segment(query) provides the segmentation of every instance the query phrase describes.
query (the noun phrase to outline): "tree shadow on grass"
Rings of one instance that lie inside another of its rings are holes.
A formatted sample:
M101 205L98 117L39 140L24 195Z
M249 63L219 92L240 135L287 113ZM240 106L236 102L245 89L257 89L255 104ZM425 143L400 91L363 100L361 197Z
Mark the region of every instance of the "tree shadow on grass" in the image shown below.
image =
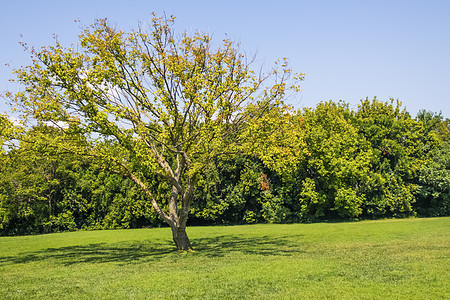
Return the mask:
M150 240L143 241L127 241L120 243L98 243L83 245L78 245L55 248L48 248L37 251L20 253L14 256L2 256L0 253L0 266L16 264L24 264L34 262L45 261L68 266L71 265L85 263L107 263L128 264L158 261L165 259L172 259L176 260L180 258L180 253L174 249L173 241L158 242L154 242ZM245 237L233 235L224 235L208 238L201 238L193 240L194 252L186 254L206 258L223 257L232 253L239 253L251 255L274 256L289 256L302 251L294 236L284 237Z
M21 253L15 256L4 257L0 255L0 265L27 263L41 261L45 261L57 263L65 265L70 265L84 263L110 263L127 264L136 262L157 260L173 253L173 247L168 243L153 243L149 241L135 242L131 242L119 243L98 243L83 245L78 245L55 248L48 248L38 251Z
M205 238L195 239L192 243L197 254L207 257L222 257L232 252L238 252L249 255L272 256L289 256L303 252L302 248L298 241L301 235L291 236L286 237L282 236L278 237L269 236L251 237L245 237L233 235L224 235L211 238Z

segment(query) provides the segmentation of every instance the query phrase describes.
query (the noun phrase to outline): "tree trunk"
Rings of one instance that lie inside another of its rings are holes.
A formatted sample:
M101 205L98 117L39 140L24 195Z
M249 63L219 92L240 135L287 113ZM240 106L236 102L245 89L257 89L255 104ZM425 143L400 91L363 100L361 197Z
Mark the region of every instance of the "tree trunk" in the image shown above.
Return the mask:
M186 251L188 250L192 250L192 248L188 237L186 232L186 228L184 227L177 227L173 226L175 227L171 227L174 241L178 250Z

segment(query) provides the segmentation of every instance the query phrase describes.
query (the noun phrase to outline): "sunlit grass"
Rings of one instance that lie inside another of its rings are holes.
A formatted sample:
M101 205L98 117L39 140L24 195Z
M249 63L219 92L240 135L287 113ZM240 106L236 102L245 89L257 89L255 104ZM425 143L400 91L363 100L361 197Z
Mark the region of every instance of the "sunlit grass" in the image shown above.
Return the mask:
M450 299L450 218L431 219L410 219L349 223L239 226L225 227L191 227L188 232L195 248L195 252L183 253L174 251L169 228L108 231L90 231L20 237L0 237L0 299L243 299Z

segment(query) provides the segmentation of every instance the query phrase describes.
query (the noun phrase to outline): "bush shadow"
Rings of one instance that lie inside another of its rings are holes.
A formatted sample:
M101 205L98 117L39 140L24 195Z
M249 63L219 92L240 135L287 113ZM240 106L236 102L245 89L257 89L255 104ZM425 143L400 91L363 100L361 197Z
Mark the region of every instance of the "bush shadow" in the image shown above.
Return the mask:
M140 263L158 261L165 259L172 259L176 260L180 259L180 252L175 249L172 241L156 242L149 240L143 241L130 241L119 243L96 243L85 245L78 245L55 248L48 248L37 251L20 253L14 256L2 256L0 253L0 265L25 264L35 262L44 261L51 262L68 266L70 265L86 263L115 263L123 265L125 264ZM223 257L232 253L239 252L243 254L269 256L288 256L302 252L295 236L283 237L270 237L266 236L256 237L247 237L235 235L223 235L221 236L193 239L192 244L195 251L186 253L188 255L202 256L210 258L219 257Z

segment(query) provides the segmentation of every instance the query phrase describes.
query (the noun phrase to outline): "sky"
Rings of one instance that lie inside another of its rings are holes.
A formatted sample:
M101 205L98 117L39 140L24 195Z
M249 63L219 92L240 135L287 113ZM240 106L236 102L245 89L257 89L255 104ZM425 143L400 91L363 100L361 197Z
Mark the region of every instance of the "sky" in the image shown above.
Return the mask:
M69 46L76 43L82 26L90 25L97 19L107 17L110 23L125 31L138 27L139 22L150 23L152 12L177 16L175 27L178 32L193 32L197 30L210 34L216 42L226 37L240 43L243 51L251 56L256 54L256 63L268 68L272 67L277 59L287 57L293 70L298 73L306 73L305 81L301 84L302 92L289 100L296 108L313 107L321 101L343 100L355 109L362 99L376 97L380 100L398 99L413 116L423 109L443 114L446 119L450 117L450 0L409 1L357 0L264 1L226 0L219 1L179 0L175 1L165 0L154 1L132 0L124 1L86 0L38 0L0 0L0 92L20 90L20 86L8 80L14 77L12 70L31 63L30 57L18 43L22 41L37 48L55 43L52 37L56 34L63 45ZM0 112L6 112L7 108L4 99L0 99Z

